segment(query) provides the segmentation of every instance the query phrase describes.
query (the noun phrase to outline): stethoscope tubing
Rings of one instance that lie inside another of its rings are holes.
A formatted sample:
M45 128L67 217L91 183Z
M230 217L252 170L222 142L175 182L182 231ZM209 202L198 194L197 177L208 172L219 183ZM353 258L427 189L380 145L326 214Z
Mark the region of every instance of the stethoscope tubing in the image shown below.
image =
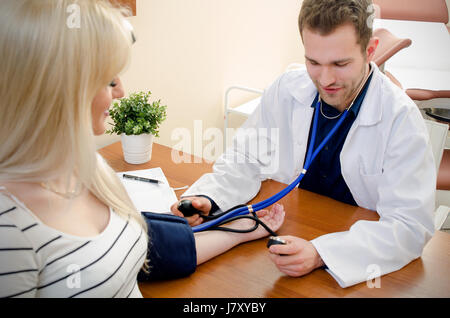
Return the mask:
M313 150L317 131L317 125L321 101L320 94L318 97L315 108L313 124L313 129L311 137L310 144L303 169L299 176L289 185L278 193L265 200L252 205L242 206L225 213L217 218L199 225L192 228L194 232L198 232L203 231L233 217L244 215L261 210L277 202L293 190L301 181L315 158L329 140L339 128L347 116L356 99L373 71L373 68L370 68L369 73L361 84L354 98L349 107L345 109L337 123L335 125L315 150Z
M301 181L315 158L329 140L339 128L347 116L350 107L344 110L343 114L335 125L316 149L313 152L317 130L317 126L320 103L320 97L316 104L316 110L314 114L313 129L310 144L303 169L299 176L289 185L278 193L262 201L252 205L240 207L224 214L215 219L201 224L192 228L193 232L198 232L206 230L226 220L237 216L246 215L251 212L256 212L265 208L275 203L280 200L294 189Z

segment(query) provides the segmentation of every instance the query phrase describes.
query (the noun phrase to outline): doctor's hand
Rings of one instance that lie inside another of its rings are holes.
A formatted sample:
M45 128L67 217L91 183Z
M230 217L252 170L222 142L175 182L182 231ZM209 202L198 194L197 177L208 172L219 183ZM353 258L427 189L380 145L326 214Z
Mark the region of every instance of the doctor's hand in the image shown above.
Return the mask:
M180 201L184 200L188 200L192 201L192 206L203 213L204 215L208 215L211 209L211 203L207 198L203 197L182 197L181 200L175 203L171 206L171 212L175 215L182 217L184 217L184 215L178 209L178 205ZM201 218L198 214L194 214L194 215L189 217L185 217L191 227L196 226L202 223L203 222L203 218Z
M319 254L311 242L305 240L294 236L279 236L288 242L285 246L280 244L270 246L269 251L269 257L271 259L281 272L293 277L297 277L305 275L316 269L325 265Z
M284 222L285 217L285 213L284 206L281 204L275 203L270 210L261 210L256 212L257 217L267 226L274 232L278 231ZM269 235L269 233L263 226L259 225L256 230L246 233L237 233L237 235L241 237L241 242L245 242L258 239ZM255 221L245 218L234 221L226 226L230 228L242 230L250 229L255 225Z

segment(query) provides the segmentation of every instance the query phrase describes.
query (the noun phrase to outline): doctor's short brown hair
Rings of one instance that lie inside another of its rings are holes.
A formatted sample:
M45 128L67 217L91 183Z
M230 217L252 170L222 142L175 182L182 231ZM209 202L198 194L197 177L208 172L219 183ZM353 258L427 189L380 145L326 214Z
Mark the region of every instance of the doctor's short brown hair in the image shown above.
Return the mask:
M298 20L300 35L303 36L303 30L307 28L313 31L318 32L322 35L328 35L338 27L345 24L350 23L355 27L357 38L357 43L361 45L362 52L364 52L372 36L372 25L374 14L372 0L304 0L301 9Z

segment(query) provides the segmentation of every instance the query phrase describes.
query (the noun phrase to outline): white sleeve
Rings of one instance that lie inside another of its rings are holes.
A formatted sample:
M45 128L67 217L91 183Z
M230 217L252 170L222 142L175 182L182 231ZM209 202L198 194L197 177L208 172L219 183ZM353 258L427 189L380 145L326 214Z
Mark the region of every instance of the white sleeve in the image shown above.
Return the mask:
M404 120L398 122L391 133L391 138L384 157L383 170L379 176L373 176L372 185L368 185L379 194L376 209L380 217L379 221L357 221L348 231L328 234L317 238L311 241L327 266L327 271L334 277L341 287L348 287L400 269L421 255L424 246L431 238L434 232L433 216L436 184L436 174L434 162L425 127L414 116L408 117ZM417 125L423 129L412 132L409 125Z
M8 224L7 218L0 221L0 298L9 297L35 297L37 289L38 279L38 274L39 270L34 249L29 241L20 230L13 224Z

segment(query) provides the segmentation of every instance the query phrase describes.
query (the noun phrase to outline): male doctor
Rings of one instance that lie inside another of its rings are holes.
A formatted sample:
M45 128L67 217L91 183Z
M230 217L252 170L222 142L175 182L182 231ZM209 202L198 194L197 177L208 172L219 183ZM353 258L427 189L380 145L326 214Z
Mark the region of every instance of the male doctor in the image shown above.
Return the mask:
M372 37L370 0L304 0L299 17L299 28L305 50L306 70L289 71L277 79L265 92L258 108L245 124L243 128L256 128L279 129L276 139L269 133L261 135L248 133L247 140L238 138L216 162L211 173L205 174L190 187L183 197L192 199L194 207L209 215L219 209L225 211L238 204L246 203L258 193L262 180L269 178L289 184L301 173L309 146L316 148L335 125L346 108L351 107L343 123L314 160L300 184L301 188L331 197L336 200L375 211L380 215L379 221L357 221L348 231L326 234L309 242L295 235L282 237L288 241L288 245L271 245L269 256L281 272L293 277L301 276L323 266L343 288L368 280L368 266L378 265L381 275L398 270L421 255L423 248L434 232L432 216L434 209L436 174L427 130L417 106L371 62L379 40ZM265 154L252 152L245 143L257 143L262 141L270 143ZM314 112L318 112L316 143L310 144ZM187 219L192 226L200 224L203 220L196 215ZM174 204L172 208L173 213L182 216ZM277 169L270 169L272 162L277 162Z

